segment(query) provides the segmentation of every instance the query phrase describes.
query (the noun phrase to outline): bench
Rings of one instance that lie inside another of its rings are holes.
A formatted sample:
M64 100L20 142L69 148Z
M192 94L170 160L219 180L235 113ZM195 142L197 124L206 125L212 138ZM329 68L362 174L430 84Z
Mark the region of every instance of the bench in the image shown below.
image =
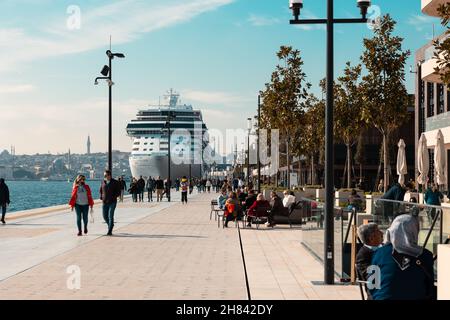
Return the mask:
M296 224L302 225L303 223L303 210L302 201L300 201L292 205L288 208L286 208L287 212L287 215L274 215L274 220L275 224L289 224L291 229L295 223Z

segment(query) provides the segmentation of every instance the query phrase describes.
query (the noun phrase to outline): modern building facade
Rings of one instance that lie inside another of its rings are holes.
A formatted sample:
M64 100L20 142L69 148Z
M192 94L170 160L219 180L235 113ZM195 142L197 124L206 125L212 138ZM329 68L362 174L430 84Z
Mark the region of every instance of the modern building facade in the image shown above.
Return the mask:
M448 87L444 85L440 79L440 75L435 70L437 65L437 61L434 57L435 48L434 41L431 41L415 52L416 70L416 88L415 93L416 97L415 110L415 137L416 143L415 147L417 155L418 142L422 133L425 134L430 154L430 171L429 175L430 181L434 181L434 158L433 150L436 144L436 138L438 130L442 132L444 137L444 141L447 151L447 177L450 176L449 160L450 156L450 92ZM445 4L448 0L422 0L422 12L429 16L438 17L438 9L440 5ZM445 34L436 38L440 40L445 39ZM418 175L417 166L416 167L416 176Z

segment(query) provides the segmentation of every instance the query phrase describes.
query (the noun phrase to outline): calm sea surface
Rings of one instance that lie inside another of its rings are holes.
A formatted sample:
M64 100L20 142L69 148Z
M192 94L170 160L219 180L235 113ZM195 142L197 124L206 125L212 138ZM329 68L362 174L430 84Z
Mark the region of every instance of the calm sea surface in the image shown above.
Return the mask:
M73 184L66 181L58 182L60 181L7 181L6 184L8 185L10 192L11 204L8 210L8 212L18 211L31 209L48 207L58 205L68 204L71 194ZM87 183L91 188L94 199L98 199L101 181L88 181Z

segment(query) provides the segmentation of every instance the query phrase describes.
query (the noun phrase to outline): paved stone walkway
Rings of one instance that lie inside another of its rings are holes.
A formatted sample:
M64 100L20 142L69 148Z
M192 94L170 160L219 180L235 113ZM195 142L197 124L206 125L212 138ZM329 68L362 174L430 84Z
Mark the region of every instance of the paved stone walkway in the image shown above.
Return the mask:
M217 222L209 220L209 202L216 194L206 194L191 198L188 206L179 203L145 204L124 203L120 205L117 212L118 226L114 237L103 237L105 225L96 220L93 232L89 237L75 238L73 231L73 216L54 212L46 217L34 217L31 224L27 219L15 221L16 225L0 228L0 239L9 246L7 255L12 265L0 280L0 300L9 299L203 299L211 300L216 299L244 300L248 298L242 256L237 228L222 229L217 227ZM261 229L242 229L241 233L252 299L359 299L358 289L353 286L316 286L311 283L322 279L322 265L301 246L301 230L281 226L273 230ZM73 275L66 273L71 266L81 271L80 290L71 290ZM58 239L68 239L65 246L57 245ZM0 269L6 268L4 262ZM29 251L22 251L27 246Z

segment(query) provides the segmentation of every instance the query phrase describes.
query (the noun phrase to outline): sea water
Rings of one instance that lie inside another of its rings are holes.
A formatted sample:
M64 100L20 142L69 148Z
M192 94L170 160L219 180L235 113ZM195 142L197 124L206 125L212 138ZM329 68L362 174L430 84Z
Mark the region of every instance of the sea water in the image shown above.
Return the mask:
M5 183L9 186L11 203L8 212L19 211L67 204L70 200L73 184L72 182L62 181L8 181ZM87 181L87 183L91 188L94 199L98 199L101 181Z

